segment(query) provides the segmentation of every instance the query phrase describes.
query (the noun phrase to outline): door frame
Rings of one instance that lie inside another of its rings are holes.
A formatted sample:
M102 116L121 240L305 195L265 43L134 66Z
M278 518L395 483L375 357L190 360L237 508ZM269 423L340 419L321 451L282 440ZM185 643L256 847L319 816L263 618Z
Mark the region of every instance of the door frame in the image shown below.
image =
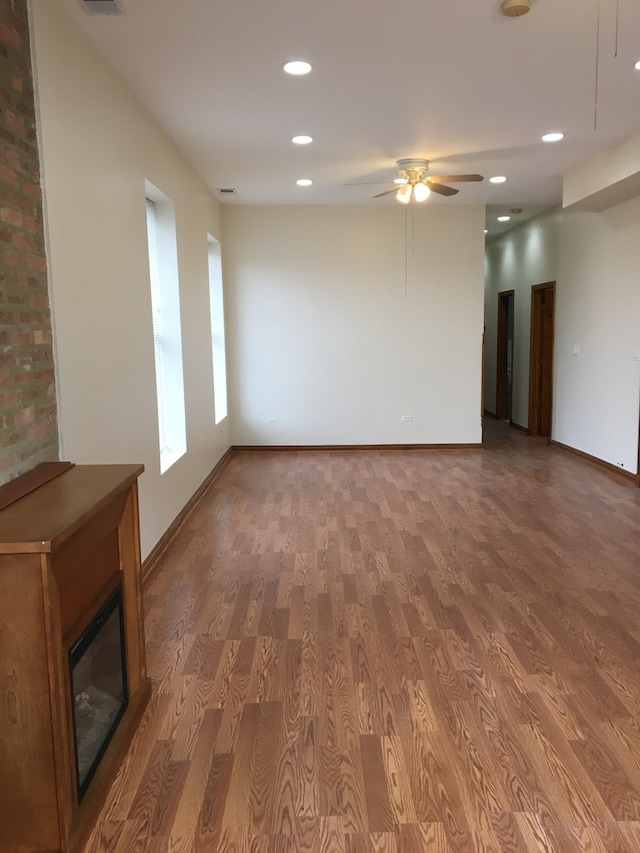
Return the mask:
M495 415L497 420L506 420L506 395L508 380L507 372L508 366L507 352L508 340L509 300L513 300L515 310L515 291L513 289L506 291L498 292L497 346L496 357L496 392ZM513 376L513 364L512 366L512 378Z
M535 436L540 435L540 427L538 415L541 407L543 391L539 367L543 354L541 312L543 291L552 291L554 295L553 332L551 337L550 352L547 354L551 361L551 384L547 391L549 395L549 405L552 406L553 384L553 370L555 323L555 302L556 280L531 286L531 316L530 339L529 378L529 397L528 426L530 435Z

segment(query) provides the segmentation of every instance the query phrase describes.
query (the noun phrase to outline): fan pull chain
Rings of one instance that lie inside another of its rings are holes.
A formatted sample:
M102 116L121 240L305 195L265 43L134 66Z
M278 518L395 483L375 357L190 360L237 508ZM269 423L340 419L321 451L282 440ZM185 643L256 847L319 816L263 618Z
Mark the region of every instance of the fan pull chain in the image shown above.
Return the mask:
M415 205L412 205L411 216L411 225L412 229L411 240L411 251L412 255L415 254Z
M616 59L618 56L618 48L619 26L619 0L617 0L616 5L616 14L615 37L615 51L614 55Z
M408 204L405 208L405 298L409 297L408 296L408 217L409 211Z
M596 35L596 53L595 76L594 116L594 131L597 131L598 106L599 73L599 55L600 33L600 0L597 0L597 12Z

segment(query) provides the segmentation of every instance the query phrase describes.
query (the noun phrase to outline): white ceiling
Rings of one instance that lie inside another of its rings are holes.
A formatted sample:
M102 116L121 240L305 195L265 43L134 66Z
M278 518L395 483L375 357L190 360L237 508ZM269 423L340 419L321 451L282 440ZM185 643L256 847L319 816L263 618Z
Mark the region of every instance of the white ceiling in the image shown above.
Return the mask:
M125 13L115 16L88 15L81 0L54 0L61 3L158 120L215 193L222 187L234 187L238 196L220 198L224 204L397 204L393 196L371 200L396 174L395 160L404 157L427 157L432 174L476 172L509 177L504 185L460 183L458 196L429 198L428 204L487 203L490 234L497 233L495 215L516 206L524 210L510 224L561 203L563 173L599 149L613 145L640 127L640 72L633 68L640 55L640 3L636 0L531 0L531 13L514 19L502 16L499 0L186 0L119 0ZM306 59L314 66L310 76L291 78L281 68L288 59ZM554 145L540 142L542 133L562 129L566 139ZM294 134L310 134L314 143L297 147L289 141ZM300 189L294 181L311 177L313 186Z

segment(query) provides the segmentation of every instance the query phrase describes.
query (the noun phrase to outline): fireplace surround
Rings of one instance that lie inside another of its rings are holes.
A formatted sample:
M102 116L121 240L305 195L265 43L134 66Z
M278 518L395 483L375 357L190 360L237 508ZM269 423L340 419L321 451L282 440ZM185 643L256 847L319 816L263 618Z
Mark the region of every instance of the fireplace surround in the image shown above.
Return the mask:
M0 510L0 852L77 853L82 849L151 693L146 673L141 590L137 480L144 467L137 465L74 465Z

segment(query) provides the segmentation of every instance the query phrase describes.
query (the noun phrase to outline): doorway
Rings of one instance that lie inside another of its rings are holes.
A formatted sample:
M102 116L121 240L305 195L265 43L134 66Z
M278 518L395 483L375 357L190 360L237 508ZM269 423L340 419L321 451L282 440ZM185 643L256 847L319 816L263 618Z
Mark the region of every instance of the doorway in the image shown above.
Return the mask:
M496 402L496 420L512 420L513 374L513 348L514 326L514 290L498 293L497 353Z
M528 421L530 434L534 436L551 436L552 426L554 337L555 309L555 281L532 286L529 396L529 416Z

